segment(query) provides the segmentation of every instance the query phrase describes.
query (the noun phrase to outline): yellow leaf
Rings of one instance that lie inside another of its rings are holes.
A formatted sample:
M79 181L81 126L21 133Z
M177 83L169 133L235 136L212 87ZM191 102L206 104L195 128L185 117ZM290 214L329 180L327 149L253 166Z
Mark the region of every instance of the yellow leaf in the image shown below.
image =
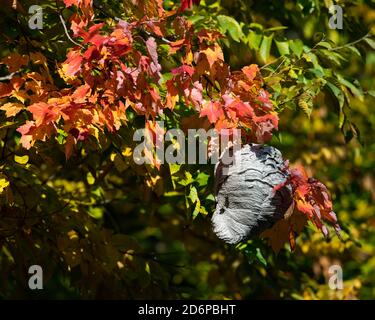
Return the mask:
M127 169L129 165L125 162L119 154L116 154L114 158L114 162L116 169L120 172L122 172Z
M28 99L30 99L29 95L23 90L19 91L17 91L13 90L12 95L12 96L16 98L23 103Z
M28 155L20 156L15 155L14 158L15 162L16 162L23 165L27 163L29 160L29 159Z
M8 187L9 183L9 181L8 181L4 178L0 176L0 195L3 192L6 187Z
M93 183L94 185L95 179L91 173L90 172L87 174L87 178L86 176L88 184L92 185Z
M223 61L224 59L223 53L222 50L218 44L215 44L213 48L212 47L208 47L207 49L199 51L204 54L206 54L205 55L210 67L211 68L214 63L219 60Z
M73 230L71 230L67 233L70 240L74 240L79 238L77 232Z
M126 157L130 157L132 154L132 149L130 147L126 147L122 152L122 155Z
M191 64L193 60L193 55L191 51L189 51L186 55L185 59L185 63L187 64Z

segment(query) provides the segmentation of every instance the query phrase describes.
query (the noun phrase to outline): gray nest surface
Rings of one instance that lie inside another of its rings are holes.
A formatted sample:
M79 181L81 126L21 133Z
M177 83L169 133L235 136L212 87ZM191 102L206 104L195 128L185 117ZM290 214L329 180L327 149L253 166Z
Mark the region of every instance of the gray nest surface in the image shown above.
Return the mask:
M212 217L213 230L218 237L227 243L234 244L252 237L256 236L282 218L292 202L292 190L288 184L275 192L273 188L287 180L287 173L283 171L284 163L281 152L274 147L252 144L248 144L233 153L231 164L223 160L223 155L215 167L215 179L216 209ZM226 154L234 151L229 149Z

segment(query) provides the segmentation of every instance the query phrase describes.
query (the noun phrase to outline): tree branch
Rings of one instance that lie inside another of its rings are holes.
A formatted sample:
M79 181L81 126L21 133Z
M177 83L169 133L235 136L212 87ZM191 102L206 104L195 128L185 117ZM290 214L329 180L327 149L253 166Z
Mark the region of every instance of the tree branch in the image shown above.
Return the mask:
M362 37L361 38L354 41L341 46L336 47L331 49L328 50L330 51L335 51L349 47L354 45L360 42L369 37L369 33L368 33Z

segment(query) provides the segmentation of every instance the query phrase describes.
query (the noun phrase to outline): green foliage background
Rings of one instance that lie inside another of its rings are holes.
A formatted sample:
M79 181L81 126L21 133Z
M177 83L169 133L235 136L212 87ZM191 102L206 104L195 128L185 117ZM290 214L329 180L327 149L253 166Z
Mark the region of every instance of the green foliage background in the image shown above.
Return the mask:
M325 183L332 194L335 211L344 230L344 243L334 235L327 242L311 225L298 237L295 251L291 253L287 245L276 255L264 240L256 239L235 247L224 244L211 233L210 216L214 209L212 165L163 166L160 172L137 166L131 163L132 133L144 121L129 112L129 125L112 136L102 135L100 146L94 141L85 142L76 155L66 162L59 136L54 142L43 143L27 152L19 144L19 136L15 131L18 124L0 115L1 157L1 179L11 181L12 195L5 188L0 200L0 298L110 298L286 299L373 299L375 295L375 192L374 167L375 161L374 110L375 43L370 36L374 31L375 1L305 1L254 1L206 0L185 13L196 27L217 27L228 36L222 42L226 59L234 70L251 63L258 63L280 114L280 131L269 144L277 147L293 162L301 162L309 168L311 174ZM48 58L63 61L69 44L57 15L55 1L22 1L23 7L40 2L45 11L45 28L39 32L27 29L27 18L4 7L0 24L1 40L12 38L16 49L21 53L40 47ZM32 293L27 287L27 268L33 264L40 264L44 268L45 290ZM344 30L331 30L328 26L328 7L334 3L342 6L344 14ZM330 290L327 284L329 276L328 269L333 263L343 266L344 291ZM124 12L124 3L115 1L101 1L103 17ZM168 115L165 119L170 127L180 126L178 116ZM1 57L6 56L12 49L3 42L0 46ZM26 164L19 158L27 154L29 159ZM173 1L165 1L165 7L174 5ZM8 206L10 196L15 205ZM166 56L163 65L171 63Z

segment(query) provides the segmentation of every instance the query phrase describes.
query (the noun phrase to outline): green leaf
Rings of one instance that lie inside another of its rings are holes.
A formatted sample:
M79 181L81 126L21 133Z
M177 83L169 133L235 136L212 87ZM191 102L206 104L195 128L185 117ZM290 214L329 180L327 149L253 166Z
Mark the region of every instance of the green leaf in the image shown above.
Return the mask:
M192 22L194 24L195 24L200 21L206 18L204 17L206 16L197 15L193 15L188 18L188 20Z
M184 195L184 192L180 191L168 191L170 192L165 192L163 196L166 197L173 197L180 196Z
M309 68L310 69L306 69L313 74L315 78L321 79L324 80L323 77L324 77L324 73L321 69Z
M355 54L359 57L361 58L362 57L360 52L357 48L353 46L350 46L346 48L351 51L351 52Z
M337 66L341 66L342 62L347 60L342 56L342 55L336 52L334 52L330 50L324 49L320 49L318 52L321 58L321 59L325 59L330 61L333 65Z
M259 262L264 266L266 267L267 266L267 262L263 256L262 253L259 248L256 248L256 257Z
M332 44L330 42L324 41L319 42L316 46L319 47L323 47L327 49L332 49Z
M341 90L335 85L328 81L327 82L326 84L330 90L334 95L337 99L339 103L341 109L343 107L344 103L344 96Z
M328 81L327 82L326 84L329 89L336 98L339 104L339 111L340 109L339 118L339 125L340 129L343 125L344 123L344 118L343 109L345 101L345 98L343 93L337 86L332 83Z
M207 174L203 172L201 172L201 174L200 172L196 178L196 182L197 180L198 184L200 187L208 185L207 184L208 180L210 176Z
M303 43L300 39L296 39L294 40L289 40L289 46L290 48L297 57L300 57L303 52Z
M59 128L57 130L57 134L56 138L59 144L64 144L65 140L68 135L65 131Z
M369 38L365 38L364 41L373 49L375 49L375 42L374 40Z
M194 205L195 202L195 206L192 216L194 220L200 212L204 213L205 211L206 210L202 210L200 200L198 196L198 192L196 188L194 186L190 186L190 192L188 196L188 197Z
M103 208L97 207L91 207L88 209L88 213L92 218L97 219L101 219L103 216Z
M258 33L255 32L251 30L247 38L247 42L250 48L255 50L259 50L260 45L262 41L262 34Z
M6 121L6 122L0 125L0 129L3 129L8 128L19 124L16 122L10 121Z
M204 209L206 208L200 205L199 213L201 213L203 215L207 215L208 213L206 209Z
M195 219L201 211L201 207L202 208L200 203L199 198L196 203L195 209L194 210L192 214L193 219Z
M261 251L260 248L258 248L254 247L254 245L250 243L241 243L236 247L239 251L243 251L243 252L245 255L249 264L251 264L253 263L255 259L260 262L263 266L267 266L267 262L263 256Z
M99 186L95 188L91 191L92 196L93 195L94 195L99 198L104 196L105 193L104 192L103 188Z
M171 175L173 175L179 171L181 167L181 165L179 164L169 164L170 172Z
M244 35L241 27L235 19L231 17L223 15L218 15L217 18L219 25L223 32L228 32L230 36L234 41L239 42L242 38L243 40Z
M282 55L288 55L290 52L289 48L289 44L288 41L279 41L275 40L276 45L278 50L281 56Z
M342 77L343 76L338 75L337 78L338 81L343 85L348 88L349 88L350 92L356 97L362 101L363 101L363 93L361 88L358 88L353 84Z
M183 179L177 182L181 185L186 186L194 182L194 180L191 173L187 171L185 173L185 179Z
M160 83L158 84L162 85L164 84L169 80L173 78L173 74L171 73L165 73L163 74L162 75L160 81Z
M262 31L264 28L262 27L264 26L258 23L252 22L254 23L250 23L249 28L253 29L257 29Z
M298 79L298 75L296 73L293 68L291 68L288 73L289 74L287 75L293 79Z
M267 62L269 59L272 42L273 36L273 34L269 36L263 36L262 42L261 44L259 53L260 57L264 63L268 63Z
M190 187L190 192L188 198L193 202L191 203L196 203L197 201L198 199L199 201L197 189L193 186Z
M264 32L271 32L283 30L288 29L288 27L286 26L276 26L278 27L273 27L265 29Z
M303 56L306 61L312 63L314 67L314 69L318 70L322 73L324 73L324 69L322 67L319 63L318 57L313 53L311 52L307 52L309 53L304 53Z

